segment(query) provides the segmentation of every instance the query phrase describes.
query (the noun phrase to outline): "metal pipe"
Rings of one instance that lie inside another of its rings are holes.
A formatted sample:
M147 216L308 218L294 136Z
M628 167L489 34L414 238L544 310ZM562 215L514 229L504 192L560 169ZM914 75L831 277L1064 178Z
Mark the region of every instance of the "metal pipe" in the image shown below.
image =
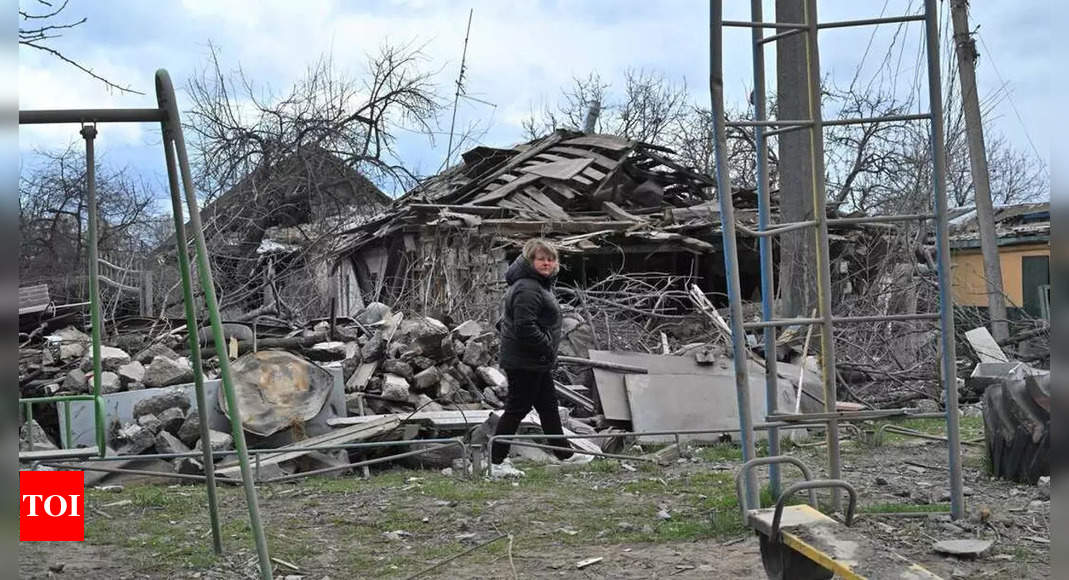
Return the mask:
M793 35L806 32L806 29L791 29L784 32L779 33L766 37L761 38L756 41L757 43L762 45L780 40Z
M307 452L342 449L346 450L364 448L400 446L422 443L454 442L456 438L435 438L426 439L368 442L360 443L277 448L269 449L248 449L248 453L254 455L268 455L292 452ZM112 461L124 459L172 459L201 456L200 452L193 451L183 453L149 454L122 456L115 455L102 458L88 458L83 461ZM237 455L237 450L215 451L214 457L224 457Z
M124 109L78 109L56 110L19 110L19 125L34 124L85 123L126 122L161 122L167 117L164 110L152 108L128 108Z
M23 404L56 403L66 401L91 401L95 399L94 395L87 394L85 395L59 395L46 397L20 398L19 402Z
M874 216L860 217L836 218L828 218L829 225L844 225L874 223L885 223L933 219L937 216L933 214L905 214L901 215Z
M766 239L772 236L780 235L789 232L818 225L821 220L806 220L808 221L797 222L768 229L759 230L753 233L760 238L760 244L766 244ZM759 213L760 216L760 208Z
M204 386L202 364L189 259L186 244L186 236L179 183L174 150L173 120L161 121L161 131L163 135L163 148L168 178L177 251L177 256L182 287L187 330L187 337L192 367L194 371L194 388L198 413L200 434L202 441L209 441L208 408ZM222 555L223 549L214 468L213 450L211 445L203 444L201 453L206 482L210 524L215 554ZM164 101L161 97L161 108Z
M289 481L315 475L359 467L377 464L426 453L450 446L453 444L458 444L463 448L463 443L457 439L449 443L437 445L423 449L419 449L389 456L381 457L353 463L348 463L343 465L333 466L285 476L276 477L260 482L265 484L270 483L277 483Z
M93 369L93 394L95 402L94 409L96 433L96 441L101 457L106 453L106 441L101 401L102 381L101 342L102 344L102 318L99 291L98 241L97 237L98 221L96 198L95 167L95 139L97 132L95 125L84 125L79 133L85 141L86 153L86 179L87 191L89 284Z
M823 130L824 125L821 108L821 83L816 0L804 0L805 23L810 28L806 38L807 83L809 94L808 102L810 118L813 123L810 134L811 150L811 190L813 213L817 216L827 216L826 203ZM835 350L831 296L830 253L827 221L820 218L815 235L817 282L818 314L821 319L821 366L823 378L825 411L835 412L837 393L835 362ZM826 438L828 445L828 475L831 480L841 479L841 470L838 423L832 420L827 423ZM840 510L840 493L832 489L831 504L834 510Z
M916 314L886 315L852 316L848 317L832 317L833 323L895 322L900 322L924 320L933 320L941 318L939 313L918 313ZM745 323L744 328L751 329L765 328L771 326L779 327L814 324L819 324L823 322L823 318L802 317L798 318L771 320Z
M913 15L886 17L841 21L835 21L818 24L819 30L838 28L899 23L923 21L926 18L924 14Z
M930 119L931 115L927 113L911 114L892 115L872 117L852 118L829 120L823 122L823 126L839 126L885 122L924 120Z
M932 119L930 145L932 151L937 243L937 263L941 320L942 364L949 456L951 505L952 519L961 519L964 515L958 396L956 381L956 368L955 337L947 207L945 141L939 47L938 14L936 0L925 0L927 69L929 89L929 106Z
M28 443L28 450L32 452L34 449L34 440L33 431L34 427L33 418L33 412L32 405L27 404L26 411L27 423L29 432Z
M166 472L97 466L86 466L79 463L77 469L83 471L88 471L108 473L155 476L185 480L196 481L203 481L207 478L201 475ZM65 469L71 468L72 466L64 463L50 462L42 462L38 464L49 467ZM219 478L222 481L236 485L241 481L225 478Z
M806 125L796 125L792 126L779 127L775 129L771 129L765 132L765 137L770 138L781 134L810 128Z
M72 444L73 437L72 433L71 416L70 401L64 403L64 411L65 439L64 448L69 448Z
M754 435L751 412L746 350L738 259L731 180L727 154L724 99L723 92L723 8L721 0L715 0L710 3L710 75L711 109L714 126L714 141L715 169L722 226L723 251L730 307L733 351L742 455L744 461L749 461L755 456ZM756 503L757 493L752 481L748 478L746 484L746 496L751 504Z
M758 126L754 130L755 143L759 234L764 234L769 228L771 201L769 186L768 145L764 127ZM753 74L754 82L753 96L755 121L767 121L765 61L763 38L765 30L755 27L752 31ZM765 404L766 416L778 413L779 380L777 371L776 342L776 327L766 327L764 331L765 359ZM774 319L774 273L772 241L765 235L761 235L759 242L761 273L762 318L766 320ZM775 497L779 494L781 477L779 465L775 463L769 466L769 483L771 492ZM780 435L777 427L768 430L769 456L780 456ZM751 0L751 21L763 21L762 0Z
M742 501L741 486L741 481L744 475L749 474L756 467L762 465L768 465L770 469L782 463L789 463L795 466L802 472L804 480L808 481L812 479L812 474L808 467L798 458L791 456L768 456L770 457L756 458L742 465L740 469L736 474L734 479L736 491L736 497L740 500L739 502L744 522L750 506ZM810 490L810 505L815 508L817 507L816 495L814 490ZM778 499L779 493L773 493L772 496Z
M805 31L807 27L803 24L772 22L729 21L720 20L719 23L724 27L760 28L791 29L796 29L800 31ZM722 0L714 0L718 2Z
M249 463L240 407L235 394L229 360L224 354L226 346L207 249L178 110L171 81L168 72L160 68L156 74L157 97L161 109L165 109L170 126L190 219L190 225L194 235L197 257L197 267L213 332L214 343L218 356L220 376L231 420L231 429L235 447L237 449L250 519L250 524L258 552L260 573L263 580L272 580L272 567L265 534L259 512L257 495Z
M812 126L812 122L807 120L777 120L773 119L760 121L756 120L748 120L728 121L724 123L726 127L740 128L745 127L785 127L787 126L799 128L806 128Z

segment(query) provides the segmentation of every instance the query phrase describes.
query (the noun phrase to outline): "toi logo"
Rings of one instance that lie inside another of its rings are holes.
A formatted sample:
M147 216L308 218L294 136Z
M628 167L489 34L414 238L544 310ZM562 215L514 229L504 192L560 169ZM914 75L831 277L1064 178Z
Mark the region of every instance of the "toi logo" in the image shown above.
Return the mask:
M84 541L84 473L80 471L19 471L20 503L20 541Z

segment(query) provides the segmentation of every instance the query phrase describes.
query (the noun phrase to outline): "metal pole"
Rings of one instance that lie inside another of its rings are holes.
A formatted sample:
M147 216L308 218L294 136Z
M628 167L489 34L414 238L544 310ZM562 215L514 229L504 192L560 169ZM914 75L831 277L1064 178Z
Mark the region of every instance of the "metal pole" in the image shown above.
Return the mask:
M225 342L205 240L177 106L172 85L167 71L161 69L156 72L157 97L161 107L167 111L190 218L190 224L196 244L198 271L213 332L214 343L218 356L220 376L231 419L231 429L240 464L252 532L254 537L259 558L260 572L263 580L272 580L272 565L259 512L257 495L249 462L247 448L242 425L241 412L235 393L228 359L225 355Z
M51 110L19 110L19 124L52 124L71 123L92 124L108 122L159 122L165 120L165 112L159 109L139 108L129 108L125 109L73 109Z
M932 152L937 242L937 257L942 351L941 374L944 385L950 474L951 518L958 519L964 516L962 472L961 468L958 395L956 381L956 360L953 304L947 211L945 142L939 47L937 0L926 0L926 44L931 124L930 147Z
M207 491L210 522L213 540L213 549L217 555L222 555L223 551L218 505L213 452L209 440L208 409L204 387L201 354L197 329L194 299L188 254L186 246L186 237L175 156L172 121L161 122L161 128L163 135L163 146L170 190L178 260L183 292L188 341L192 366L194 370L194 387L199 419L199 425L202 442L202 458Z
M768 146L764 127L759 125L754 128L755 140L759 230L766 230L769 226L770 201L768 158ZM767 117L765 96L766 90L764 45L762 41L764 29L752 28L753 70L754 83L753 96L755 121L764 121ZM776 329L770 326L764 329L766 415L778 414L778 392L779 380L777 372L776 343ZM775 319L773 303L774 292L773 251L772 241L766 235L759 239L761 267L762 316L765 321ZM772 497L778 497L780 488L780 467L777 463L769 466L769 484ZM768 432L769 456L780 456L780 434L778 429L772 427ZM751 0L751 21L763 21L762 0Z
M721 214L723 249L730 306L732 339L740 430L740 441L743 462L751 460L755 456L754 433L751 414L746 345L740 287L730 171L727 161L725 115L723 95L723 17L721 0L712 0L710 15L710 83L714 129L715 170ZM747 477L745 482L746 500L751 505L757 505L757 494L752 478Z
M86 151L86 180L87 192L89 283L93 371L93 394L95 403L94 408L97 446L100 456L106 455L106 441L101 401L102 377L101 351L102 331L102 319L99 292L99 273L97 229L98 231L95 180L95 155L94 142L97 132L95 125L84 125L79 132L85 141Z
M830 255L825 190L823 124L821 108L821 85L816 0L805 0L805 20L808 26L806 41L806 53L810 118L813 123L810 134L811 152L811 189L814 218L818 221L815 244L817 278L818 310L821 320L821 366L823 378L825 411L833 413L836 409L837 390L835 366L835 352L831 298ZM841 472L838 421L832 420L827 423L826 437L828 448L828 479L841 479ZM834 510L840 510L841 498L838 490L832 489L831 494L831 505Z

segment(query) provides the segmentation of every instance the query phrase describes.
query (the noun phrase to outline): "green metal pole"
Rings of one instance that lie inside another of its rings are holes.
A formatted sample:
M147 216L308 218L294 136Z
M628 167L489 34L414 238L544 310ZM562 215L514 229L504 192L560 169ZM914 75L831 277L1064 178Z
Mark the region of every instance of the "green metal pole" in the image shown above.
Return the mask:
M29 437L27 438L28 448L29 451L34 451L33 424L33 412L32 403L26 403L26 415Z
M96 438L99 453L102 458L106 453L106 442L104 425L103 404L101 397L102 369L101 361L102 319L100 308L97 233L97 217L95 179L95 159L94 142L97 132L95 125L84 125L80 132L85 141L86 146L87 188L89 285L93 368L93 393L96 402L94 406Z
M65 442L65 448L72 448L73 445L72 440L71 411L70 406L70 402L66 401L64 404L64 411L65 433L66 437Z
M176 153L190 218L190 224L196 244L198 271L212 328L215 347L218 354L220 376L231 420L231 430L238 455L250 518L250 523L258 552L261 576L265 580L272 580L272 567L265 535L259 513L258 500L248 457L248 452L243 430L240 407L235 395L218 306L206 245L194 188L172 83L166 70L161 69L156 72L157 97L161 108L166 110L174 141L174 149Z
M182 282L188 339L194 376L195 393L199 418L202 447L202 457L205 474L214 552L218 555L223 554L223 548L218 510L217 489L214 468L213 451L209 442L208 408L204 387L201 353L199 346L195 308L188 253L186 247L186 237L174 151L173 133L169 119L162 122L163 143L170 190L179 268Z

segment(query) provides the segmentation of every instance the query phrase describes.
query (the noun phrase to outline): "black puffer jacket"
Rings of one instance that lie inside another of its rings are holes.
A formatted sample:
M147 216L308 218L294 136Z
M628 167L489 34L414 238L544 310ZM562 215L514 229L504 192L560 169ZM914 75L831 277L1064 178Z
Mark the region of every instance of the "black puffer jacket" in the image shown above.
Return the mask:
M547 278L540 275L524 257L520 256L509 266L505 277L509 287L504 299L504 313L498 324L501 342L499 363L503 369L548 370L555 364L557 352L561 339L561 311L552 290L557 274Z

